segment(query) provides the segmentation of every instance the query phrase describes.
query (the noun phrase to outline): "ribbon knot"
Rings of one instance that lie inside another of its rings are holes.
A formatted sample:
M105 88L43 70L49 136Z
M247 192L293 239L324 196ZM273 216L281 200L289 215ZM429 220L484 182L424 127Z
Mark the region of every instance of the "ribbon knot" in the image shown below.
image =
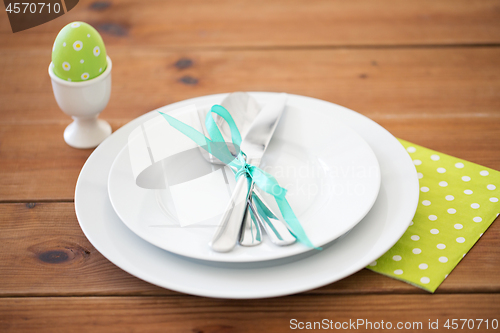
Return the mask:
M235 179L237 179L241 176L244 175L248 177L252 177L251 170L250 172L250 167L251 165L245 162L244 161L244 165L237 171L235 175Z
M208 138L190 126L162 112L159 112L167 121L170 125L184 134L209 153L231 168L235 174L236 179L243 175L251 178L258 187L267 193L273 196L286 223L299 242L307 246L317 249L308 238L305 232L285 197L287 190L279 185L276 179L270 174L256 166L246 162L246 155L240 149L242 140L241 135L230 113L223 107L215 104L205 118L205 126L211 138ZM229 126L231 133L231 139L233 144L237 149L236 157L231 153L212 115L214 112L225 120Z
M235 179L237 180L240 176L244 175L251 178L251 174L249 169L250 165L246 161L246 156L241 150L240 152L236 158L238 166L236 167L237 171L235 173Z

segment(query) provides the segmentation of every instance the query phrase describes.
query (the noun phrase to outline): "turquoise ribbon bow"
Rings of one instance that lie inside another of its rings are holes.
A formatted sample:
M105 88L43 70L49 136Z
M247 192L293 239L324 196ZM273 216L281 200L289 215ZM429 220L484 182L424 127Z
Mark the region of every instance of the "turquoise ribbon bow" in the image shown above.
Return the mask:
M279 185L276 179L270 174L256 166L246 163L244 152L239 150L242 140L241 135L230 113L223 107L219 105L214 105L206 116L205 125L208 133L211 139L207 138L200 132L188 125L162 112L159 112L167 121L170 125L188 137L201 147L227 165L234 171L236 180L243 175L250 177L259 188L274 197L281 213L285 221L298 241L309 247L320 249L314 246L307 236L305 232L285 197L287 190ZM236 157L232 155L220 131L213 118L212 113L216 114L223 118L228 124L230 129L232 142L239 151Z

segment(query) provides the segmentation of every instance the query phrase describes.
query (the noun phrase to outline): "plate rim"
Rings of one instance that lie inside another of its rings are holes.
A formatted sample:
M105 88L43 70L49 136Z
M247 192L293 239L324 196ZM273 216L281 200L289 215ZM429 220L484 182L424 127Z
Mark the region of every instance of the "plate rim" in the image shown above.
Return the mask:
M366 125L377 127L379 133L394 143L399 143L395 147L405 154L407 167L413 167L413 177L407 183L414 188L406 194L413 200L413 208L406 212L404 221L397 224L398 228L391 230L394 234L390 241L378 246L377 250L360 257L356 265L351 265L342 271L334 270L331 275L314 276L314 282L305 281L299 286L277 288L272 291L249 291L243 288L236 290L214 290L204 287L188 285L184 282L180 283L171 280L166 280L164 276L156 276L153 272L137 271L138 263L124 260L118 254L114 253L115 249L99 239L94 235L89 234L89 226L82 220L84 213L78 208L78 204L84 195L81 191L85 186L83 177L93 161L108 145L112 145L113 135L104 141L91 155L85 163L79 176L75 190L75 209L79 224L89 241L100 253L114 264L130 274L155 285L189 294L208 297L238 299L247 299L283 296L316 288L339 280L360 270L389 250L399 239L404 233L409 225L418 205L419 191L417 174L410 157L394 136L377 123L363 115L349 109L333 103L309 97L289 94L307 101L311 100L317 103L326 103L331 108L341 110ZM178 264L179 259L174 255L161 255L167 262L187 272L191 269L199 270L204 268L205 266L182 259ZM110 208L114 215L112 207L106 207L106 203L102 203L101 220L105 220ZM114 135L125 132L136 119L116 131ZM133 239L137 247L147 247L140 238ZM306 261L300 260L289 265L304 266ZM229 93L223 93L206 96L224 96ZM269 92L249 92L259 94L274 94ZM175 107L180 101L164 107ZM198 98L207 97L201 96L187 100L193 102ZM312 257L314 261L323 260Z

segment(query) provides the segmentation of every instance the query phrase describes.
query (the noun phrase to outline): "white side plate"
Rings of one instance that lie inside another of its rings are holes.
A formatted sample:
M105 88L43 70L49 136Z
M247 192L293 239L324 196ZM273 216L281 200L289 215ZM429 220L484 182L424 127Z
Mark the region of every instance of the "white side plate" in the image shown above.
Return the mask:
M331 242L351 229L367 214L376 200L380 185L380 171L377 159L371 148L356 132L339 120L331 113L312 107L298 108L291 97L260 166L275 177L279 183L288 190L287 198L312 243L319 247ZM252 247L238 246L229 253L219 253L211 250L209 244L221 219L223 210L230 198L228 189L218 215L210 215L211 205L210 200L200 200L194 206L192 195L184 196L184 202L176 202L177 206L182 205L201 214L206 213L205 222L182 227L176 219L166 214L160 207L157 200L158 193L168 193L164 197L169 198L172 194L167 191L144 189L136 186L131 167L128 149L126 146L118 155L109 172L108 191L112 205L119 217L132 231L145 240L161 248L177 254L196 259L223 262L251 262L280 259L312 250L298 242L289 246L275 246L266 236L260 245ZM189 190L200 194L204 188L193 183ZM268 204L278 211L272 196L266 196ZM224 179L221 175L218 190L225 189ZM202 198L215 198L216 194L205 193ZM171 200L163 206L175 206ZM225 177L234 177L230 170ZM205 162L200 154L199 163ZM214 103L205 106L208 110ZM255 96L258 103L262 100Z

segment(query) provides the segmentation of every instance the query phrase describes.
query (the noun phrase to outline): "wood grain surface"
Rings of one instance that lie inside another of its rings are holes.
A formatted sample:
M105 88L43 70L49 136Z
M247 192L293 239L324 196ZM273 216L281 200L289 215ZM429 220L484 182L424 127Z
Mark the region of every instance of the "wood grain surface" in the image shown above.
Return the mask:
M434 322L438 320L441 328L452 313L456 318L481 319L496 319L500 310L500 296L496 294L472 294L468 295L346 295L326 296L300 295L275 299L257 300L218 300L187 296L159 297L102 297L82 298L78 297L50 298L0 298L0 329L4 332L134 332L191 332L195 333L256 332L278 332L291 331L289 322L293 319L304 322L320 322L324 319L342 323L361 319L373 323L377 321L391 322L394 328L400 322L404 323L409 322L412 328L401 331L408 332L429 332L429 320ZM371 332L382 331L371 329L364 325L351 331Z
M404 118L460 118L467 117L500 119L500 75L500 49L495 47L467 47L383 49L269 50L170 51L147 49L131 49L124 47L109 48L108 53L114 62L112 95L108 106L101 116L106 119L131 120L144 113L164 105L189 98L210 94L235 91L283 91L322 99L345 106L376 120L381 117ZM40 121L44 124L57 121L67 124L70 120L58 107L54 99L47 70L50 62L50 49L29 51L15 50L0 51L3 60L0 64L0 72L11 79L0 81L0 98L2 102L0 124L10 123L27 124ZM12 66L19 63L24 66Z
M463 0L430 0L410 1L388 0L357 0L353 1L331 0L223 0L209 1L161 0L137 1L131 0L109 1L81 1L76 8L65 15L40 27L13 35L5 15L0 22L0 32L3 44L7 47L28 50L36 46L51 46L59 29L64 25L75 20L82 20L95 26L104 36L106 45L124 45L137 50L148 45L170 48L232 48L251 47L270 48L283 47L294 48L298 47L416 45L487 44L500 42L500 7L498 1L492 0L471 1Z
M81 231L74 210L74 189L80 170L93 149L77 150L66 145L61 135L71 120L56 105L47 71L52 44L58 31L66 24L79 19L94 25L102 35L113 64L112 97L101 117L109 121L114 131L144 113L171 103L203 95L235 91L282 91L318 98L351 108L379 123L397 137L500 171L500 0L431 0L411 1L389 0L217 0L81 1L71 12L38 27L12 34L6 14L0 14L0 257L0 332L290 332L290 320L319 321L325 318L340 322L361 319L372 321L423 322L423 329L411 329L406 332L428 331L428 321L439 320L441 329L447 318L500 319L500 224L496 221L433 295L408 284L365 270L332 284L294 296L250 301L220 300L189 296L148 284L119 269L96 250ZM356 331L373 331L362 327Z

